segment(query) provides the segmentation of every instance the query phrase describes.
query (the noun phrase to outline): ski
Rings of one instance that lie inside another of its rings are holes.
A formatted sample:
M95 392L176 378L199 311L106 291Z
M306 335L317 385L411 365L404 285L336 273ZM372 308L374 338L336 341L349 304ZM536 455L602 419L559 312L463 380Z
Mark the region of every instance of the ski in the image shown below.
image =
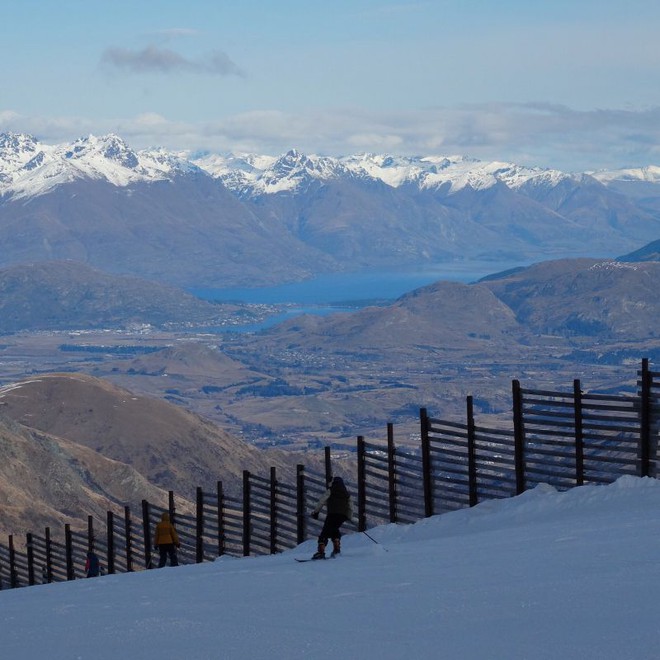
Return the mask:
M318 559L306 558L308 559L300 558L294 558L296 562L301 563L303 563L315 561L322 561L326 559L327 558L323 558L323 560Z
M328 557L324 557L323 559L303 558L294 558L296 562L301 563L303 563L315 561L323 561L328 559L332 559L336 558L337 555L331 555Z

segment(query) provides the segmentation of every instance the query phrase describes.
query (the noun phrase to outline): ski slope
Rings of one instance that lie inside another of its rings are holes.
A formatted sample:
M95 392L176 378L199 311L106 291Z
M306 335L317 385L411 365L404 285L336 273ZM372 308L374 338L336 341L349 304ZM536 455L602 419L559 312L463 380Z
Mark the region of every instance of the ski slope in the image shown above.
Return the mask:
M281 555L255 558L221 558L215 562L0 592L0 646L3 658L64 660L203 659L451 659L530 659L660 659L660 481L625 476L610 486L584 486L562 493L544 485L513 499L481 503L476 507L430 518L411 526L389 525L369 530L376 543L363 534L346 535L340 558L320 562L296 563L293 557L310 556L315 544L311 541Z

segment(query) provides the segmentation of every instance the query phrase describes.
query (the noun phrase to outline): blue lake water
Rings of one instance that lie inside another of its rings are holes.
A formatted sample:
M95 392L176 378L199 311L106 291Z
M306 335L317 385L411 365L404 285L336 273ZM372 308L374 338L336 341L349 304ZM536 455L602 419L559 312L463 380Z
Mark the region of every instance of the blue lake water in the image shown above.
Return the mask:
M406 293L420 287L442 280L465 282L471 282L487 275L514 267L521 264L488 261L490 262L473 262L438 264L423 270L409 271L374 271L354 273L336 273L323 275L307 281L275 286L252 288L203 288L189 290L194 295L202 299L217 301L273 304L288 303L304 305L336 306L378 300L386 301L393 300Z
M521 265L520 263L497 262L487 261L438 264L423 270L379 271L328 274L306 281L275 286L251 288L196 288L188 291L201 299L219 302L237 302L257 304L292 305L257 324L205 329L211 332L256 332L302 314L326 315L337 312L352 311L368 304L386 304L406 293L441 280L467 283L475 281L482 277Z

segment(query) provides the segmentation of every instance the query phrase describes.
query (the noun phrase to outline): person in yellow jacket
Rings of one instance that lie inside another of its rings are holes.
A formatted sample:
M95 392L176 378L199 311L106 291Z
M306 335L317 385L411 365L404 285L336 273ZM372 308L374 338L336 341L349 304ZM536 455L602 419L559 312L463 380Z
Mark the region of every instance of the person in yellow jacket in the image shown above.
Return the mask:
M158 550L160 555L159 563L158 567L161 568L165 566L168 556L170 561L170 566L178 566L178 561L176 551L180 546L179 538L175 528L170 519L170 514L166 512L161 515L161 520L156 526L154 536L154 549Z

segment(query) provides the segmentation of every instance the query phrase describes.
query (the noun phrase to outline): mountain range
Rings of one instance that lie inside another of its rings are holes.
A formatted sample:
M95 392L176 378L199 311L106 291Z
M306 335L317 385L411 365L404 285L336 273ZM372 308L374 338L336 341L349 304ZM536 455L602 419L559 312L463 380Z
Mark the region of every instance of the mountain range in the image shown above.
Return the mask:
M0 266L35 261L71 259L103 270L183 286L252 286L305 279L321 273L385 268L420 267L444 261L479 259L530 261L563 256L613 256L657 239L660 234L660 169L614 172L567 173L500 162L485 162L461 156L402 156L363 154L343 157L309 156L294 150L280 156L171 153L163 149L133 150L117 135L89 136L68 144L46 146L30 135L0 134Z

